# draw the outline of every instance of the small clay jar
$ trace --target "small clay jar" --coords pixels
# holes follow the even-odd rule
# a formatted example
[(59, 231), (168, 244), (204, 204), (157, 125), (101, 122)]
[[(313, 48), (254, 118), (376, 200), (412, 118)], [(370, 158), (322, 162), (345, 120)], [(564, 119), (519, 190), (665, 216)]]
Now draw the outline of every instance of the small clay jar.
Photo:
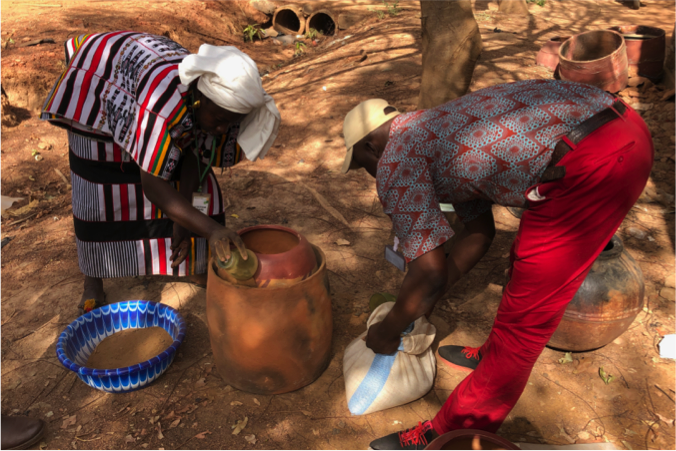
[(580, 352), (596, 349), (606, 345), (621, 335), (627, 329), (642, 310), (644, 303), (645, 285), (641, 268), (625, 249), (620, 238), (614, 235), (611, 240), (595, 261), (590, 271), (571, 302), (568, 305), (558, 328), (549, 341), (548, 346), (560, 350)]
[(470, 429), (462, 429), (449, 432), (438, 437), (428, 444), (424, 450), (465, 450), (472, 449), (495, 450), (499, 449), (510, 450), (519, 450), (519, 447), (505, 439), (495, 434), (485, 431)]
[(258, 268), (254, 274), (253, 279), (258, 287), (288, 286), (308, 278), (317, 269), (317, 260), (311, 245), (304, 236), (292, 229), (278, 225), (259, 225), (243, 229), (238, 232), (248, 250), (252, 250), (258, 260)]
[(552, 38), (543, 45), (536, 57), (536, 64), (547, 68), (553, 71), (555, 71), (559, 63), (559, 47), (571, 36), (557, 36)]

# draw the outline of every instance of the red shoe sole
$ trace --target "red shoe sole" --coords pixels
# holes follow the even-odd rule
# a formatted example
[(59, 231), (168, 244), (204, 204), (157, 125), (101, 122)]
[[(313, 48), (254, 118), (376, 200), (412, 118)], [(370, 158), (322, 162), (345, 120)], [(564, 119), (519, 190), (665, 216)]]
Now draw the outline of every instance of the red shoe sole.
[(473, 369), (458, 365), (455, 364), (445, 359), (439, 355), (439, 359), (448, 366), (452, 368), (460, 370), (467, 373), (470, 373), (474, 371)]

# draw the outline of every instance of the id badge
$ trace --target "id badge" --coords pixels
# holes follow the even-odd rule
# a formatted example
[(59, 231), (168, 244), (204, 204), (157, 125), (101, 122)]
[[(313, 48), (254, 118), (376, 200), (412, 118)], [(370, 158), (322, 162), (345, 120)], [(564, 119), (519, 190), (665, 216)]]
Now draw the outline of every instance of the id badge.
[(406, 265), (406, 261), (403, 255), (397, 251), (397, 247), (394, 247), (399, 243), (395, 242), (395, 246), (387, 245), (385, 248), (385, 259), (401, 271), (405, 271)]
[(192, 196), (192, 206), (202, 213), (208, 216), (209, 207), (211, 196), (209, 193), (200, 193), (194, 192)]

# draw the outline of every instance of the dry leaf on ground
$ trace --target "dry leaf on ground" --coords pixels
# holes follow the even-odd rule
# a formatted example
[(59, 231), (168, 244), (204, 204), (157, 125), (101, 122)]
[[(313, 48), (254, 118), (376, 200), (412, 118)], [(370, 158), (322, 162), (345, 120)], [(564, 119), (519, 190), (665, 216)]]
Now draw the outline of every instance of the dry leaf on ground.
[(161, 440), (164, 438), (162, 431), (161, 423), (158, 422), (157, 425), (158, 439)]
[(244, 405), (241, 402), (237, 401), (233, 401), (229, 404), (232, 406), (239, 406)]
[(603, 367), (599, 367), (599, 374), (602, 379), (606, 385), (610, 384), (614, 379), (614, 376), (605, 372)]
[(312, 415), (312, 413), (311, 412), (306, 410), (302, 410), (301, 412), (306, 416), (311, 417)]
[(239, 420), (236, 424), (232, 426), (233, 429), (232, 434), (234, 435), (238, 435), (246, 426), (248, 421), (248, 417), (244, 417), (244, 419), (243, 420)]
[(347, 240), (341, 238), (336, 241), (336, 244), (340, 246), (349, 246), (350, 244), (351, 243)]
[(200, 378), (195, 384), (195, 388), (199, 388), (203, 387), (206, 383), (205, 382), (205, 378)]
[(169, 426), (169, 429), (172, 429), (178, 426), (181, 420), (181, 418), (178, 418), (172, 422)]
[(571, 363), (574, 361), (570, 352), (567, 352), (563, 355), (565, 356), (557, 361), (561, 364)]
[(61, 426), (61, 429), (64, 429), (75, 424), (76, 422), (76, 415), (71, 415), (73, 416), (68, 416), (63, 418), (63, 422)]
[(199, 439), (205, 439), (207, 434), (211, 434), (211, 432), (207, 430), (207, 431), (202, 432), (194, 436), (194, 438)]
[(669, 419), (662, 415), (658, 413), (656, 413), (656, 414), (661, 421), (668, 425), (674, 425), (674, 419)]
[(253, 445), (255, 445), (257, 441), (255, 435), (252, 434), (244, 437), (246, 441), (252, 444)]
[(260, 406), (261, 405), (259, 400), (257, 398), (253, 398), (253, 402), (258, 406)]
[(132, 443), (136, 441), (136, 439), (131, 435), (127, 435), (125, 438), (125, 444), (128, 443)]

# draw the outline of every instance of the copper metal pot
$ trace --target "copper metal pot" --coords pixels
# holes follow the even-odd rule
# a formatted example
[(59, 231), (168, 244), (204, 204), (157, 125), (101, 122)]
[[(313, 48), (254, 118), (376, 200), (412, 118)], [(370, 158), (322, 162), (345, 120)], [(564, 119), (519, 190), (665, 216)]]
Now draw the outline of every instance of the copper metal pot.
[(648, 78), (653, 82), (657, 82), (662, 78), (665, 56), (665, 31), (660, 28), (641, 25), (625, 25), (608, 28), (617, 32), (624, 36), (628, 62), (628, 74), (630, 77), (637, 76), (642, 76)]
[[(462, 429), (449, 432), (438, 437), (425, 447), (425, 450), (467, 450), (472, 449), (495, 450), (499, 449), (514, 450), (519, 450), (519, 447), (505, 439), (495, 434), (484, 431), (472, 429)], [(479, 441), (478, 448), (473, 447), (472, 443), (476, 436)]]
[(571, 81), (590, 84), (609, 92), (618, 92), (627, 86), (628, 72), (627, 52), (624, 38), (618, 32), (607, 30), (599, 30), (582, 33), (571, 37), (562, 44), (559, 50), (559, 69), (561, 79)]
[(243, 229), (238, 232), (247, 248), (255, 253), (258, 260), (258, 268), (254, 274), (253, 279), (258, 287), (267, 287), (291, 285), (309, 277), (317, 267), (317, 260), (311, 245), (303, 235), (289, 228), (278, 225), (259, 225)]
[(209, 262), (206, 301), (206, 312), (211, 345), (217, 370), (225, 383), (247, 392), (267, 395), (284, 393), (299, 389), (315, 381), (327, 367), (331, 354), (332, 328), (332, 311), (328, 278), (324, 254), (318, 247), (311, 246), (319, 265), (318, 270), (308, 278), (289, 286), (266, 288), (250, 287), (230, 283), (220, 278), (215, 271), (213, 260)]
[(613, 236), (608, 245), (595, 261), (588, 275), (564, 313), (563, 319), (547, 346), (568, 351), (586, 351), (604, 346), (619, 336), (626, 330), (643, 308), (644, 296), (644, 281), (641, 269), (624, 247), (619, 237)]

